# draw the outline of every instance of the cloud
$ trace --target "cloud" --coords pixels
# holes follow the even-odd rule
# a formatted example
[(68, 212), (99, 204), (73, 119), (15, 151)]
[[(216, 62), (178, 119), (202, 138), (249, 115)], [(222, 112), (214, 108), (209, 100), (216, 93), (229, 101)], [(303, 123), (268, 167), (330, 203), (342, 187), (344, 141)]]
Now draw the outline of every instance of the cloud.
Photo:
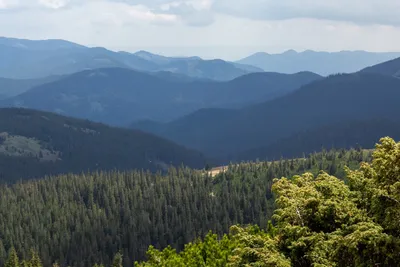
[(172, 14), (160, 13), (154, 12), (149, 9), (145, 6), (141, 5), (136, 5), (138, 6), (129, 6), (127, 9), (128, 14), (135, 18), (136, 19), (149, 22), (162, 24), (163, 23), (171, 23), (176, 22), (178, 21), (178, 17), (176, 15)]
[(299, 18), (306, 18), (352, 22), (358, 24), (377, 24), (400, 25), (400, 1), (396, 0), (336, 0), (332, 1), (326, 0), (242, 0), (219, 0), (214, 3), (213, 8), (218, 12), (260, 20), (283, 20)]
[(167, 3), (160, 5), (160, 9), (171, 14), (174, 14), (180, 17), (183, 21), (189, 25), (194, 26), (208, 26), (214, 22), (214, 15), (211, 9), (213, 2), (212, 0), (191, 0), (189, 1), (175, 1)]
[(400, 25), (400, 0), (394, 0), (278, 0), (0, 0), (0, 9), (25, 8), (45, 8), (55, 10), (77, 6), (84, 6), (90, 3), (96, 3), (121, 4), (128, 6), (140, 7), (142, 10), (136, 12), (142, 12), (145, 8), (147, 14), (142, 14), (142, 18), (152, 22), (173, 21), (179, 20), (191, 26), (207, 26), (213, 23), (217, 14), (225, 14), (236, 17), (241, 17), (256, 20), (285, 20), (303, 18), (350, 22), (361, 25), (365, 24)]
[(64, 7), (69, 3), (69, 0), (39, 0), (39, 4), (44, 6), (48, 8), (56, 9)]
[(18, 5), (19, 3), (19, 1), (17, 0), (0, 0), (0, 9), (7, 9), (12, 8)]
[(277, 52), (290, 49), (303, 50), (307, 49), (331, 51), (346, 50), (397, 51), (400, 46), (400, 25), (398, 16), (400, 1), (380, 0), (318, 0), (236, 0), (85, 0), (0, 0), (0, 36), (6, 36), (31, 39), (64, 39), (90, 46), (101, 46), (112, 49), (134, 51), (143, 49), (167, 55), (195, 55), (211, 58), (237, 59), (258, 51)]

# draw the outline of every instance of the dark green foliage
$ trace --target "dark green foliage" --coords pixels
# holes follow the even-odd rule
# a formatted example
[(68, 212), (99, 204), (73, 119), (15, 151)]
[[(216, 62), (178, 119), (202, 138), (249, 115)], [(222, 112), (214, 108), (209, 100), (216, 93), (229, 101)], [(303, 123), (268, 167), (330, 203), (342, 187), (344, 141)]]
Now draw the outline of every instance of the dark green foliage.
[[(12, 156), (0, 155), (0, 182), (12, 182), (16, 180), (62, 173), (79, 173), (91, 170), (111, 170), (116, 169), (120, 170), (143, 169), (155, 170), (166, 169), (171, 165), (178, 166), (183, 165), (195, 168), (203, 168), (207, 160), (199, 153), (179, 146), (171, 142), (155, 136), (138, 131), (110, 127), (97, 123), (60, 116), (55, 114), (23, 109), (0, 109), (0, 133), (5, 132), (12, 136), (20, 136), (39, 141), (41, 149), (36, 157), (30, 157), (26, 155), (18, 156)], [(43, 160), (40, 156), (44, 151), (51, 151), (55, 156), (55, 161)]]
[(122, 267), (123, 265), (123, 256), (119, 251), (114, 257), (112, 265), (112, 267)]
[[(148, 261), (139, 264), (140, 267), (171, 266), (216, 266), (239, 267), (247, 266), (270, 267), (307, 267), (311, 266), (322, 267), (342, 267), (355, 266), (359, 267), (380, 266), (388, 267), (399, 266), (400, 256), (400, 228), (399, 224), (400, 212), (400, 172), (399, 168), (400, 156), (400, 144), (389, 138), (383, 138), (374, 151), (372, 163), (362, 163), (358, 171), (347, 170), (348, 185), (339, 179), (321, 171), (317, 176), (307, 173), (289, 178), (275, 179), (272, 188), (276, 195), (276, 209), (273, 216), (276, 226), (269, 225), (267, 232), (262, 231), (256, 226), (244, 228), (236, 226), (231, 227), (230, 233), (214, 244), (208, 242), (210, 234), (201, 242), (189, 243), (182, 252), (177, 253), (169, 248), (159, 251), (149, 248)], [(221, 266), (205, 263), (209, 256), (201, 258), (187, 256), (199, 254), (206, 249), (212, 249), (215, 255), (213, 262), (222, 262)]]
[(12, 247), (9, 253), (8, 259), (6, 261), (4, 265), (4, 267), (20, 267), (19, 257), (18, 256), (16, 250)]
[[(38, 251), (45, 267), (57, 262), (62, 266), (91, 266), (96, 263), (109, 265), (113, 263), (114, 255), (119, 252), (123, 255), (123, 266), (129, 266), (136, 260), (142, 260), (150, 244), (158, 249), (170, 246), (181, 251), (185, 244), (205, 235), (211, 230), (219, 236), (228, 232), (231, 225), (238, 224), (257, 224), (271, 235), (276, 231), (268, 222), (274, 210), (274, 197), (271, 191), (272, 182), (275, 177), (289, 176), (306, 171), (318, 173), (319, 169), (330, 170), (334, 163), (337, 171), (335, 175), (343, 177), (343, 166), (357, 167), (360, 161), (369, 159), (369, 152), (360, 150), (333, 151), (314, 154), (306, 159), (287, 160), (274, 162), (245, 163), (231, 166), (225, 172), (213, 177), (208, 176), (206, 172), (186, 168), (172, 169), (164, 175), (147, 172), (103, 172), (81, 175), (68, 175), (0, 187), (0, 266), (7, 258), (6, 252), (14, 246), (24, 259), (28, 258), (31, 247)], [(204, 248), (202, 255), (213, 258), (218, 256)], [(216, 236), (210, 236), (209, 242), (216, 245)], [(228, 241), (223, 247), (230, 246)]]

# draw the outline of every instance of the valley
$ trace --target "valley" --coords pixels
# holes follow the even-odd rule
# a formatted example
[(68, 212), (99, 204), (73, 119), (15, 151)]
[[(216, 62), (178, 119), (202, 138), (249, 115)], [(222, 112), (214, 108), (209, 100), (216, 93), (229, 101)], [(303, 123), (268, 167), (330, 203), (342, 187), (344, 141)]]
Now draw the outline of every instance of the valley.
[[(130, 267), (240, 267), (244, 266), (299, 267), (395, 266), (400, 261), (399, 196), (400, 128), (400, 53), (355, 51), (325, 52), (292, 50), (275, 54), (260, 52), (239, 60), (192, 56), (182, 51), (186, 56), (168, 56), (143, 50), (129, 51), (80, 44), (60, 39), (36, 40), (0, 37), (0, 267)], [(171, 26), (163, 25), (165, 33), (176, 23), (183, 23), (188, 17), (178, 19), (172, 12), (177, 9), (195, 16), (191, 1), (185, 4), (169, 3), (161, 9), (144, 9), (145, 4), (128, 9), (122, 1), (116, 4), (130, 16), (150, 20), (154, 30), (160, 27), (160, 20), (170, 20)], [(61, 1), (47, 6), (53, 12), (76, 12), (74, 0), (64, 5)], [(114, 17), (98, 11), (98, 18), (90, 27)], [(132, 24), (112, 28), (115, 34)], [(0, 13), (5, 11), (5, 4), (0, 1)], [(114, 18), (116, 24), (126, 17)], [(205, 2), (194, 9), (204, 9)], [(196, 25), (198, 34), (203, 26)]]

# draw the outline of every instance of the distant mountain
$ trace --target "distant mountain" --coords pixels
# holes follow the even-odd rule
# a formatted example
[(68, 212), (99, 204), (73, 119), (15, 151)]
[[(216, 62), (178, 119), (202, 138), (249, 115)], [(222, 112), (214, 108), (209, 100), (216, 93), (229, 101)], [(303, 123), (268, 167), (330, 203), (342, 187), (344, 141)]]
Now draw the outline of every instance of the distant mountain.
[(185, 60), (194, 61), (196, 61), (203, 60), (199, 57), (168, 57), (151, 53), (147, 51), (142, 50), (135, 53), (134, 54), (134, 55), (143, 59), (154, 63), (161, 66), (162, 65), (167, 65), (173, 62)]
[[(237, 67), (237, 65), (221, 60), (190, 60), (176, 60), (162, 66), (162, 70), (169, 71), (173, 73), (179, 73), (194, 77), (206, 79), (210, 79), (220, 81), (228, 81), (249, 73), (250, 71)], [(262, 72), (261, 69), (256, 71)]]
[(44, 40), (32, 40), (12, 38), (0, 37), (0, 44), (3, 45), (12, 47), (19, 48), (26, 50), (32, 50), (39, 51), (44, 50), (46, 51), (51, 50), (66, 49), (70, 49), (85, 48), (84, 46), (71, 42), (63, 40), (56, 39)]
[(62, 78), (62, 76), (53, 76), (49, 77), (36, 79), (16, 79), (0, 78), (0, 100), (3, 99), (13, 97), (25, 92), (34, 87), (37, 86), (47, 83), (55, 81)]
[(237, 63), (252, 65), (260, 68), (266, 71), (285, 73), (294, 73), (302, 71), (310, 71), (325, 76), (332, 74), (343, 73), (351, 73), (356, 72), (366, 67), (384, 62), (395, 58), (400, 57), (400, 52), (376, 53), (361, 51), (345, 51), (329, 53), (331, 52), (318, 52), (309, 50), (299, 53), (293, 50), (289, 50), (281, 54), (271, 54), (260, 52), (238, 61)]
[(345, 149), (361, 147), (369, 149), (374, 147), (381, 137), (389, 136), (400, 140), (400, 123), (387, 120), (373, 119), (365, 121), (347, 121), (343, 123), (334, 124), (317, 128), (307, 130), (294, 134), (290, 137), (281, 139), (274, 143), (268, 146), (255, 148), (241, 153), (235, 158), (238, 160), (263, 160), (267, 159), (272, 160), (274, 159), (300, 157), (305, 154), (321, 151), (322, 148), (328, 149)]
[(167, 81), (174, 82), (181, 82), (185, 83), (199, 81), (207, 82), (211, 82), (214, 80), (203, 78), (199, 78), (186, 75), (178, 73), (174, 73), (169, 71), (159, 71), (157, 72), (146, 72), (146, 73), (151, 75), (162, 79)]
[(361, 70), (361, 72), (366, 73), (378, 73), (380, 74), (392, 76), (400, 78), (400, 57), (377, 65), (365, 68), (366, 69)]
[(5, 107), (23, 107), (55, 112), (71, 116), (103, 122), (114, 125), (128, 125), (134, 121), (146, 119), (164, 121), (175, 119), (202, 108), (236, 108), (273, 99), (291, 92), (299, 88), (303, 85), (322, 78), (314, 73), (301, 73), (290, 75), (271, 73), (259, 73), (249, 74), (227, 82), (205, 81), (177, 81), (170, 77), (166, 78), (121, 68), (110, 68), (106, 69), (89, 70), (77, 73), (51, 83), (44, 84), (15, 97), (1, 101), (0, 106)]
[(233, 159), (237, 155), (244, 151), (259, 147), (266, 147), (284, 138), (288, 138), (293, 135), (300, 132), (340, 123), (344, 123), (357, 120), (362, 121), (377, 119), (384, 119), (399, 123), (400, 105), (398, 104), (400, 97), (400, 79), (376, 74), (358, 74), (334, 75), (322, 80), (313, 82), (292, 93), (277, 99), (238, 110), (227, 116), (225, 111), (218, 110), (200, 111), (206, 116), (200, 116), (192, 114), (178, 120), (156, 127), (155, 133), (185, 145), (199, 150), (206, 154), (227, 159)]
[(99, 47), (90, 48), (70, 42), (62, 40), (46, 40), (38, 41), (1, 37), (0, 42), (0, 77), (19, 79), (32, 79), (45, 77), (55, 75), (65, 75), (85, 70), (116, 67), (133, 69), (138, 71), (153, 72), (167, 71), (200, 79), (210, 79), (222, 81), (227, 81), (248, 73), (255, 72), (262, 72), (263, 70), (258, 68), (219, 60), (203, 60), (197, 57), (180, 58), (166, 57), (149, 53), (145, 51), (140, 51), (134, 54), (126, 52), (115, 52)]
[(79, 173), (91, 170), (118, 170), (139, 169), (162, 170), (171, 165), (178, 166), (182, 164), (197, 168), (205, 167), (206, 159), (198, 152), (184, 148), (164, 139), (139, 131), (109, 127), (101, 124), (65, 117), (50, 113), (21, 109), (0, 109), (0, 182), (11, 181), (22, 178), (42, 177), (49, 174), (66, 173)]
[(152, 62), (160, 66), (161, 70), (171, 72), (184, 74), (193, 77), (223, 81), (228, 81), (248, 73), (259, 72), (263, 72), (263, 69), (253, 66), (242, 64), (229, 62), (217, 59), (211, 60), (204, 60), (198, 57), (167, 57), (158, 55), (145, 51), (139, 51), (133, 55), (135, 55), (141, 58)]

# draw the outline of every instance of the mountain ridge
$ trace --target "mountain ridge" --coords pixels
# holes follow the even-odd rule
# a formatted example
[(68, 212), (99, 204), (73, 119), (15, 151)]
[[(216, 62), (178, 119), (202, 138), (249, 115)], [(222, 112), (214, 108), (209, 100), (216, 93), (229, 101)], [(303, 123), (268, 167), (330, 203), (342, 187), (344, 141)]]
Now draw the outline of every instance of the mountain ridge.
[(302, 52), (298, 52), (293, 50), (289, 50), (280, 54), (271, 54), (263, 52), (258, 52), (240, 60), (236, 61), (237, 63), (253, 65), (262, 69), (265, 71), (274, 71), (284, 73), (293, 73), (301, 71), (310, 71), (325, 76), (338, 73), (351, 73), (356, 72), (368, 66), (375, 65), (395, 58), (400, 57), (400, 52), (381, 52), (379, 53), (363, 51), (350, 51), (330, 52), (307, 50)]
[[(184, 125), (180, 124), (179, 128), (174, 128), (174, 121), (164, 125), (161, 130), (161, 136), (193, 148), (198, 149), (207, 155), (229, 159), (234, 158), (234, 154), (259, 146), (267, 146), (280, 139), (288, 137), (294, 133), (336, 123), (354, 120), (379, 119), (387, 119), (395, 122), (399, 121), (396, 115), (400, 113), (400, 108), (397, 102), (400, 97), (400, 80), (393, 77), (368, 73), (358, 73), (354, 74), (333, 75), (324, 79), (312, 82), (293, 92), (279, 98), (240, 109), (230, 116), (226, 116), (221, 120), (212, 114), (199, 121), (187, 120)], [(370, 108), (372, 98), (374, 110)], [(200, 128), (203, 134), (197, 134)], [(185, 135), (185, 133), (193, 133), (192, 135)]]
[(185, 82), (178, 81), (172, 77), (165, 78), (124, 68), (103, 68), (105, 69), (88, 70), (76, 73), (56, 81), (35, 87), (30, 90), (15, 97), (0, 101), (0, 107), (23, 107), (55, 112), (75, 117), (93, 120), (115, 125), (126, 126), (137, 120), (150, 119), (162, 122), (171, 120), (202, 108), (237, 108), (281, 96), (298, 89), (302, 85), (323, 78), (318, 75), (311, 73), (301, 73), (292, 75), (272, 73), (253, 73), (227, 82), (200, 80), (189, 80)]
[[(88, 47), (64, 40), (32, 40), (1, 37), (0, 40), (0, 56), (3, 60), (0, 64), (0, 77), (11, 78), (21, 78), (28, 79), (41, 78), (53, 75), (66, 75), (85, 70), (109, 67), (123, 67), (145, 72), (170, 71), (180, 74), (184, 74), (192, 77), (206, 79), (213, 79), (225, 81), (232, 79), (244, 74), (263, 70), (259, 68), (221, 60), (217, 62), (210, 60), (204, 60), (198, 57), (176, 58), (152, 54), (146, 51), (139, 51), (135, 53), (123, 52), (125, 51), (115, 52), (102, 47)], [(218, 75), (213, 74), (218, 71)]]
[(157, 136), (142, 131), (111, 127), (103, 124), (62, 116), (52, 113), (26, 109), (10, 108), (1, 108), (0, 113), (0, 180), (12, 182), (20, 179), (35, 178), (62, 173), (79, 173), (87, 171), (147, 169), (151, 171), (164, 170), (171, 165), (177, 166), (184, 165), (199, 168), (203, 168), (207, 160), (201, 153), (181, 146)]

